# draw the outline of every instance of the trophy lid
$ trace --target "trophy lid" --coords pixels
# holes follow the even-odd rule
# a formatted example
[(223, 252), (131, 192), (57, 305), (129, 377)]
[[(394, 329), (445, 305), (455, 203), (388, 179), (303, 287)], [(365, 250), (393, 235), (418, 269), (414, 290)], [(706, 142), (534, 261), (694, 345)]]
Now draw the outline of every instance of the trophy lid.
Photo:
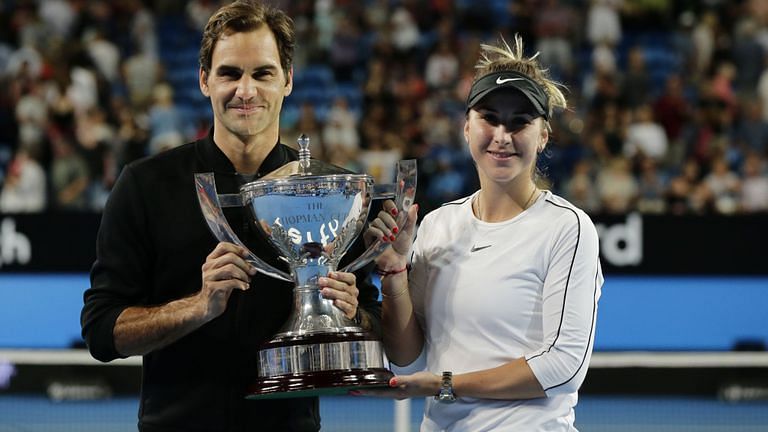
[(341, 167), (319, 160), (310, 158), (310, 152), (309, 148), (310, 140), (306, 134), (301, 134), (297, 141), (299, 148), (299, 160), (290, 162), (260, 178), (258, 181), (261, 182), (272, 180), (284, 180), (292, 178), (308, 176), (322, 176), (340, 174), (347, 175), (355, 173)]
[(290, 162), (258, 179), (260, 181), (279, 180), (283, 180), (291, 178), (307, 176), (315, 176), (341, 174), (356, 174), (350, 171), (332, 164), (316, 159), (310, 159), (307, 168), (303, 168), (299, 160)]

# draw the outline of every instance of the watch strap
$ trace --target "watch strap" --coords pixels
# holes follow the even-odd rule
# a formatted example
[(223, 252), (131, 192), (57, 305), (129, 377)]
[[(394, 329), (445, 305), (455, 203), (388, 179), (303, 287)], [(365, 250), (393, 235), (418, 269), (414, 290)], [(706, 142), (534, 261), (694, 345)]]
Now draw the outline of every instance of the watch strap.
[(456, 401), (456, 396), (453, 389), (452, 376), (452, 372), (448, 371), (444, 371), (442, 374), (441, 383), (441, 387), (439, 393), (435, 397), (435, 399), (442, 402), (450, 403)]

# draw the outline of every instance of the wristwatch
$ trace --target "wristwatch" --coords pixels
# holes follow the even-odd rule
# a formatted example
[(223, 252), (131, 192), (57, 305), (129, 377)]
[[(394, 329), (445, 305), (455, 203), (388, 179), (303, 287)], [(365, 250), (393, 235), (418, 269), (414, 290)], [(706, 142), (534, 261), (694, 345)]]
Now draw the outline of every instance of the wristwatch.
[(439, 402), (446, 403), (452, 403), (456, 401), (456, 396), (453, 389), (452, 378), (452, 372), (448, 371), (444, 371), (442, 374), (442, 378), (441, 387), (439, 393), (435, 396), (435, 400)]

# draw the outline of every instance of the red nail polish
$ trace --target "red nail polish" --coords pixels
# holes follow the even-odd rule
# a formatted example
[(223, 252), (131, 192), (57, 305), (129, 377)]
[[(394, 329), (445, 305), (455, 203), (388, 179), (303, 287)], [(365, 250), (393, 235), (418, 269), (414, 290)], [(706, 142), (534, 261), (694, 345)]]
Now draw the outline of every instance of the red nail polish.
[(393, 215), (397, 215), (398, 213), (398, 212), (397, 208), (392, 208), (390, 211), (391, 214)]
[(382, 238), (383, 241), (386, 242), (389, 240), (387, 236), (385, 235), (383, 235)]
[(389, 385), (391, 387), (397, 387), (398, 383), (396, 378), (392, 378), (391, 380), (390, 378)]
[(393, 227), (392, 230), (393, 233), (397, 234), (399, 231), (398, 227)]
[(393, 235), (390, 235), (389, 238), (391, 241), (395, 241), (396, 239), (397, 238)]

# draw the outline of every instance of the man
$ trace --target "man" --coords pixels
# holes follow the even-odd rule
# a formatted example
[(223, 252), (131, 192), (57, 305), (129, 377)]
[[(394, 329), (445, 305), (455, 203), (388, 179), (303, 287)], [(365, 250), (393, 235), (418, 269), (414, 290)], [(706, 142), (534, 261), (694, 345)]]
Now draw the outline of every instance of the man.
[[(197, 202), (193, 175), (198, 172), (214, 172), (219, 193), (236, 193), (240, 185), (298, 158), (296, 152), (279, 142), (279, 116), (283, 100), (292, 90), (293, 23), (282, 11), (244, 0), (223, 7), (211, 17), (205, 29), (200, 52), (199, 82), (202, 93), (211, 100), (214, 116), (212, 131), (203, 139), (128, 165), (114, 188), (104, 212), (97, 242), (97, 258), (91, 273), (91, 287), (85, 293), (81, 319), (83, 335), (93, 356), (102, 361), (134, 355), (143, 355), (142, 390), (139, 413), (139, 429), (144, 432), (171, 431), (243, 431), (247, 430), (316, 431), (320, 426), (317, 397), (254, 401), (244, 399), (247, 385), (257, 376), (256, 356), (260, 345), (271, 337), (287, 319), (292, 307), (291, 284), (263, 276), (244, 260), (245, 251), (236, 245), (217, 242), (208, 230)], [(359, 300), (355, 274), (338, 272), (320, 280), (324, 296), (331, 299), (349, 318), (357, 317), (366, 330), (378, 324), (379, 310), (376, 288), (369, 283), (360, 283)], [(257, 255), (279, 269), (286, 266), (259, 236), (244, 207), (223, 210), (236, 235)], [(357, 311), (358, 300), (365, 311)]]

